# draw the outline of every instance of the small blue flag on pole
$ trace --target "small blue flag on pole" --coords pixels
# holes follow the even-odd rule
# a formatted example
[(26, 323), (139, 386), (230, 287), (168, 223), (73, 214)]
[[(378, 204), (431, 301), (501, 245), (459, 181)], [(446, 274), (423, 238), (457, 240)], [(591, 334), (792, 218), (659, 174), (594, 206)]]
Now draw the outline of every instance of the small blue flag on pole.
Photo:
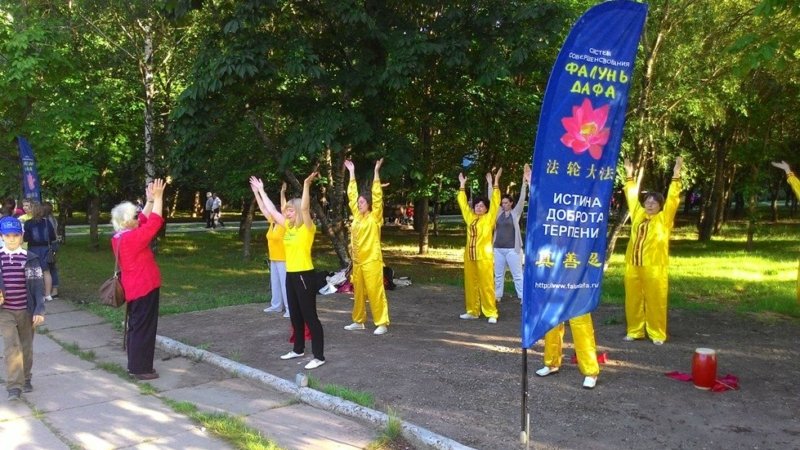
[(532, 175), (525, 247), (524, 300), (521, 328), (523, 348), (529, 348), (548, 331), (561, 322), (593, 311), (598, 305), (605, 258), (609, 203), (613, 187), (625, 119), (628, 91), (632, 81), (635, 57), (647, 12), (647, 4), (622, 0), (601, 3), (588, 10), (576, 23), (565, 41), (552, 70), (543, 102), (533, 155)]
[(41, 196), (40, 181), (37, 170), (35, 157), (32, 149), (25, 137), (17, 136), (21, 165), (21, 171), (23, 194), (23, 199), (27, 199), (41, 202)]

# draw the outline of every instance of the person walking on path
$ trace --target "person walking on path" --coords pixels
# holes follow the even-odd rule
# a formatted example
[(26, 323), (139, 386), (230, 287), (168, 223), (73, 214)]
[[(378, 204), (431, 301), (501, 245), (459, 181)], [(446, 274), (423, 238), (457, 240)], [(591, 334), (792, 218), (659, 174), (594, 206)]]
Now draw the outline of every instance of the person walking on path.
[(31, 203), (30, 210), (31, 214), (31, 218), (24, 222), (24, 231), (23, 240), (29, 244), (27, 249), (29, 253), (34, 253), (38, 256), (40, 265), (44, 278), (44, 285), (45, 301), (52, 301), (51, 291), (53, 284), (50, 268), (47, 258), (48, 253), (51, 247), (51, 243), (56, 240), (56, 232), (51, 222), (46, 219), (43, 206), (38, 203)]
[(205, 218), (206, 222), (206, 228), (213, 228), (213, 208), (214, 198), (212, 192), (206, 192), (206, 199), (204, 213)]
[(624, 277), (627, 332), (624, 341), (632, 341), (649, 337), (655, 345), (663, 345), (667, 337), (668, 275), (669, 241), (676, 213), (680, 202), (682, 158), (677, 157), (673, 171), (673, 175), (666, 199), (658, 192), (648, 192), (642, 205), (639, 201), (639, 188), (633, 178), (633, 164), (626, 158), (624, 162), (626, 177), (625, 192), (631, 219), (631, 234), (626, 253), (626, 268)]
[(521, 304), (523, 296), (522, 244), (519, 222), (523, 212), (531, 172), (530, 165), (524, 164), (522, 184), (520, 190), (520, 195), (516, 204), (510, 195), (503, 195), (496, 221), (493, 243), (494, 253), (494, 276), (496, 301), (500, 301), (504, 295), (505, 275), (506, 267), (511, 271), (517, 297)]
[(111, 212), (113, 226), (115, 233), (111, 239), (112, 249), (118, 261), (128, 310), (127, 353), (129, 374), (139, 380), (151, 380), (160, 377), (153, 366), (158, 320), (161, 279), (160, 271), (150, 246), (151, 241), (155, 238), (164, 223), (162, 216), (163, 208), (163, 196), (166, 183), (161, 179), (156, 179), (147, 186), (147, 201), (143, 210), (137, 215), (136, 206), (130, 202), (123, 202), (114, 207)]
[(3, 337), (6, 387), (9, 401), (20, 400), (22, 392), (30, 392), (34, 389), (31, 382), (32, 376), (34, 328), (44, 323), (44, 286), (43, 273), (39, 264), (39, 259), (36, 253), (27, 251), (21, 247), (23, 235), (22, 223), (16, 218), (7, 216), (0, 219), (0, 233), (5, 245), (0, 251), (0, 326), (0, 331)]
[[(284, 317), (289, 318), (290, 316), (286, 291), (286, 263), (285, 250), (283, 242), (285, 231), (284, 226), (278, 225), (266, 209), (266, 205), (259, 192), (258, 187), (251, 183), (251, 188), (253, 191), (260, 210), (267, 219), (269, 224), (266, 236), (270, 270), (271, 303), (269, 307), (265, 308), (263, 312), (280, 312), (285, 309)], [(283, 182), (280, 193), (280, 203), (281, 211), (283, 212), (286, 204), (285, 193), (287, 184)]]
[[(784, 171), (787, 177), (787, 181), (791, 187), (796, 197), (800, 200), (800, 181), (797, 177), (792, 171), (788, 163), (784, 161), (778, 162), (772, 162), (771, 164), (775, 167), (780, 169)], [(800, 302), (800, 265), (798, 268), (798, 274), (796, 291), (797, 301)]]
[(351, 238), (353, 266), (351, 278), (354, 292), (354, 303), (352, 313), (352, 323), (343, 328), (349, 331), (364, 330), (366, 319), (366, 302), (368, 297), (373, 320), (376, 326), (373, 334), (380, 335), (387, 333), (390, 324), (388, 303), (384, 287), (383, 262), (381, 247), (381, 228), (383, 224), (383, 195), (379, 172), (383, 162), (382, 158), (375, 162), (373, 181), (371, 187), (371, 195), (366, 193), (359, 195), (356, 180), (354, 163), (348, 160), (344, 163), (350, 175), (347, 191), (349, 207), (353, 217), (351, 228)]
[(316, 300), (317, 288), (311, 254), (316, 228), (310, 212), (310, 185), (320, 175), (315, 170), (304, 180), (302, 198), (289, 200), (282, 213), (278, 211), (263, 189), (263, 182), (254, 176), (250, 178), (250, 182), (258, 191), (264, 201), (266, 209), (278, 225), (285, 227), (284, 243), (286, 262), (286, 290), (290, 315), (294, 331), (293, 350), (281, 356), (284, 361), (304, 356), (304, 331), (306, 325), (310, 329), (312, 337), (312, 351), (314, 357), (304, 368), (314, 370), (325, 363), (323, 326), (318, 318)]
[(222, 203), (220, 197), (215, 192), (213, 196), (212, 208), (213, 224), (213, 228), (216, 228), (218, 226), (225, 227), (225, 225), (221, 218), (221, 209)]
[(465, 191), (467, 178), (461, 173), (459, 174), (460, 190), (457, 197), (462, 216), (467, 226), (467, 238), (464, 256), (465, 313), (460, 315), (460, 319), (471, 320), (478, 319), (481, 313), (487, 317), (489, 323), (493, 324), (497, 322), (498, 316), (493, 279), (493, 271), (494, 267), (492, 241), (500, 201), (499, 180), (502, 173), (501, 167), (493, 179), (491, 172), (486, 174), (486, 181), (493, 187), (490, 201), (484, 197), (474, 198), (472, 210), (468, 204)]

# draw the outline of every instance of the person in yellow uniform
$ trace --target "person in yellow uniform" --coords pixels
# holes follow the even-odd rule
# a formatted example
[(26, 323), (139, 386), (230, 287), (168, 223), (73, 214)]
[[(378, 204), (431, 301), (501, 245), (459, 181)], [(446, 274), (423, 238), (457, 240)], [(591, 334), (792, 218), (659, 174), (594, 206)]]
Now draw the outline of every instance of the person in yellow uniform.
[[(288, 301), (286, 297), (286, 276), (285, 253), (283, 242), (285, 232), (285, 228), (277, 224), (267, 211), (265, 203), (256, 187), (251, 184), (259, 208), (268, 221), (268, 230), (266, 234), (267, 247), (269, 259), (270, 269), (271, 305), (263, 310), (267, 313), (285, 311), (284, 317), (289, 319)], [(280, 199), (281, 211), (283, 211), (286, 203), (285, 194), (287, 184), (283, 182), (280, 193)]]
[[(569, 320), (570, 327), (574, 343), (579, 369), (584, 376), (583, 388), (593, 389), (596, 385), (600, 369), (597, 359), (595, 338), (591, 314), (587, 313)], [(562, 348), (565, 331), (565, 324), (561, 323), (546, 333), (544, 348), (544, 366), (535, 372), (540, 378), (559, 372), (562, 361)]]
[(465, 313), (460, 315), (460, 319), (471, 320), (478, 319), (481, 313), (488, 318), (488, 322), (492, 324), (496, 323), (498, 318), (493, 276), (494, 272), (493, 234), (500, 202), (499, 180), (502, 173), (502, 167), (497, 173), (493, 181), (491, 172), (486, 174), (486, 180), (492, 188), (491, 200), (481, 197), (474, 198), (472, 209), (468, 204), (465, 189), (467, 179), (463, 173), (459, 173), (460, 190), (457, 197), (458, 204), (467, 227), (467, 239), (464, 256)]
[(303, 357), (305, 344), (304, 335), (305, 326), (309, 327), (311, 334), (313, 359), (305, 365), (305, 369), (314, 369), (325, 364), (323, 327), (317, 315), (315, 277), (311, 254), (316, 228), (310, 212), (310, 185), (320, 175), (315, 170), (304, 181), (302, 198), (288, 201), (282, 213), (277, 210), (264, 191), (262, 180), (252, 176), (250, 182), (258, 191), (264, 202), (266, 210), (276, 223), (285, 228), (284, 243), (286, 262), (286, 290), (291, 321), (294, 329), (294, 338), (293, 349), (279, 358), (286, 360)]
[(366, 314), (366, 302), (368, 297), (373, 320), (376, 326), (373, 334), (382, 335), (388, 331), (389, 319), (388, 305), (383, 282), (383, 262), (381, 248), (381, 229), (383, 222), (383, 196), (379, 173), (384, 159), (380, 159), (375, 163), (374, 176), (371, 188), (371, 196), (367, 194), (358, 195), (354, 163), (348, 160), (344, 163), (350, 175), (347, 191), (349, 207), (353, 216), (351, 227), (351, 252), (353, 265), (351, 279), (354, 292), (354, 304), (352, 314), (353, 323), (344, 327), (346, 331), (365, 330)]
[[(787, 178), (787, 181), (791, 187), (796, 197), (800, 200), (800, 181), (797, 177), (792, 171), (789, 165), (784, 160), (779, 162), (772, 162), (771, 164), (775, 167), (784, 170)], [(797, 295), (797, 299), (800, 303), (800, 265), (798, 268), (797, 289), (796, 287)]]
[(668, 270), (669, 238), (674, 225), (674, 219), (680, 202), (682, 158), (678, 156), (673, 171), (673, 176), (666, 199), (659, 193), (651, 192), (646, 195), (642, 205), (639, 201), (639, 189), (633, 178), (633, 164), (626, 158), (624, 165), (626, 172), (625, 192), (631, 219), (631, 232), (626, 254), (626, 267), (624, 277), (627, 332), (624, 340), (629, 341), (649, 337), (655, 345), (662, 345), (667, 338)]

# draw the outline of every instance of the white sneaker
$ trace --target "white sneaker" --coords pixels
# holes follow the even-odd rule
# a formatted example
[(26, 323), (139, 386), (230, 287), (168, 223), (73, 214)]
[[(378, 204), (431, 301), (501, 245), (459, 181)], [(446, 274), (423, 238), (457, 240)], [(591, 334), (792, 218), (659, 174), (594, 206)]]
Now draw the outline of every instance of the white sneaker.
[(488, 323), (491, 324), (496, 324), (497, 322), (497, 317), (489, 317), (488, 319)]
[(344, 329), (349, 331), (364, 330), (366, 326), (362, 323), (357, 323), (355, 322), (351, 324), (344, 327)]
[(653, 344), (657, 346), (660, 346), (664, 344), (664, 341), (662, 340), (653, 340)]
[(284, 319), (285, 318), (290, 318), (290, 314), (288, 310), (283, 314)]
[(297, 358), (304, 356), (304, 353), (295, 353), (294, 351), (290, 351), (290, 352), (279, 357), (281, 358), (279, 359), (286, 360)]
[(596, 385), (597, 381), (597, 377), (587, 376), (584, 380), (582, 387), (586, 389), (593, 389)]
[(48, 302), (53, 301), (53, 297), (51, 296), (45, 296), (44, 299), (45, 302)]
[(623, 338), (623, 341), (630, 342), (635, 341), (635, 338), (633, 336), (627, 335)]
[(314, 358), (309, 363), (305, 365), (305, 369), (311, 370), (317, 368), (322, 365), (325, 364), (325, 361)]
[(276, 312), (281, 312), (283, 308), (279, 307), (269, 306), (271, 307), (266, 308), (263, 310), (265, 313)]
[(373, 333), (375, 335), (382, 335), (388, 332), (388, 330), (387, 326), (383, 325), (381, 325), (376, 328)]
[(473, 320), (478, 319), (478, 316), (473, 315), (468, 313), (464, 313), (464, 314), (459, 315), (460, 319), (467, 320)]
[(557, 367), (551, 367), (545, 366), (535, 372), (537, 376), (543, 377), (556, 373), (561, 369)]

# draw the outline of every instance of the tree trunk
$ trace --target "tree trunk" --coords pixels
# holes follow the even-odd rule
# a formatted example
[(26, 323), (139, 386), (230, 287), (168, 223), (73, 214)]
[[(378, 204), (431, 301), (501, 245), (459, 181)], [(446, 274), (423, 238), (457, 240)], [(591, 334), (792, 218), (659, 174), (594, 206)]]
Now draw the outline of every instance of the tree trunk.
[(68, 212), (71, 207), (70, 203), (66, 201), (59, 202), (58, 226), (57, 235), (61, 236), (62, 244), (67, 242), (66, 229), (66, 223), (69, 216)]
[[(428, 253), (429, 247), (429, 229), (428, 225), (429, 221), (428, 212), (429, 210), (428, 197), (417, 199), (415, 202), (413, 224), (414, 230), (418, 232), (419, 238), (418, 254), (423, 255)], [(432, 129), (424, 122), (420, 129), (420, 140), (424, 150), (423, 154), (427, 160), (424, 163), (426, 178), (430, 177), (432, 161)]]
[(243, 257), (246, 261), (252, 259), (251, 251), (252, 231), (252, 225), (254, 218), (254, 213), (256, 206), (256, 201), (254, 197), (247, 206), (243, 215), (243, 219), (240, 224), (240, 236), (243, 242)]
[(100, 199), (98, 195), (94, 195), (90, 198), (88, 212), (90, 241), (89, 245), (90, 249), (95, 251), (99, 249), (99, 236), (98, 231), (99, 211)]
[(180, 188), (176, 188), (173, 194), (173, 195), (170, 208), (168, 213), (168, 217), (172, 219), (173, 218), (178, 207), (178, 201), (180, 192)]
[(153, 52), (154, 54), (152, 26), (149, 18), (139, 23), (143, 32), (144, 38), (143, 58), (140, 64), (140, 69), (144, 91), (144, 143), (145, 149), (144, 160), (144, 164), (146, 183), (148, 183), (156, 177), (155, 156), (155, 152), (153, 140), (154, 126), (154, 104), (155, 90), (153, 60)]
[(419, 254), (427, 254), (429, 249), (429, 233), (427, 232), (429, 223), (429, 203), (427, 198), (416, 201), (415, 210), (415, 223), (417, 220), (417, 216), (419, 216), (419, 225), (420, 229), (419, 236)]
[(194, 196), (192, 214), (192, 218), (202, 217), (203, 207), (205, 206), (201, 202), (201, 191), (196, 191)]
[(710, 241), (715, 231), (715, 226), (717, 221), (720, 216), (720, 209), (724, 207), (724, 182), (725, 178), (724, 169), (725, 162), (724, 153), (722, 150), (722, 144), (717, 143), (715, 146), (715, 157), (716, 157), (713, 183), (706, 209), (700, 222), (698, 240), (702, 242), (706, 242)]

